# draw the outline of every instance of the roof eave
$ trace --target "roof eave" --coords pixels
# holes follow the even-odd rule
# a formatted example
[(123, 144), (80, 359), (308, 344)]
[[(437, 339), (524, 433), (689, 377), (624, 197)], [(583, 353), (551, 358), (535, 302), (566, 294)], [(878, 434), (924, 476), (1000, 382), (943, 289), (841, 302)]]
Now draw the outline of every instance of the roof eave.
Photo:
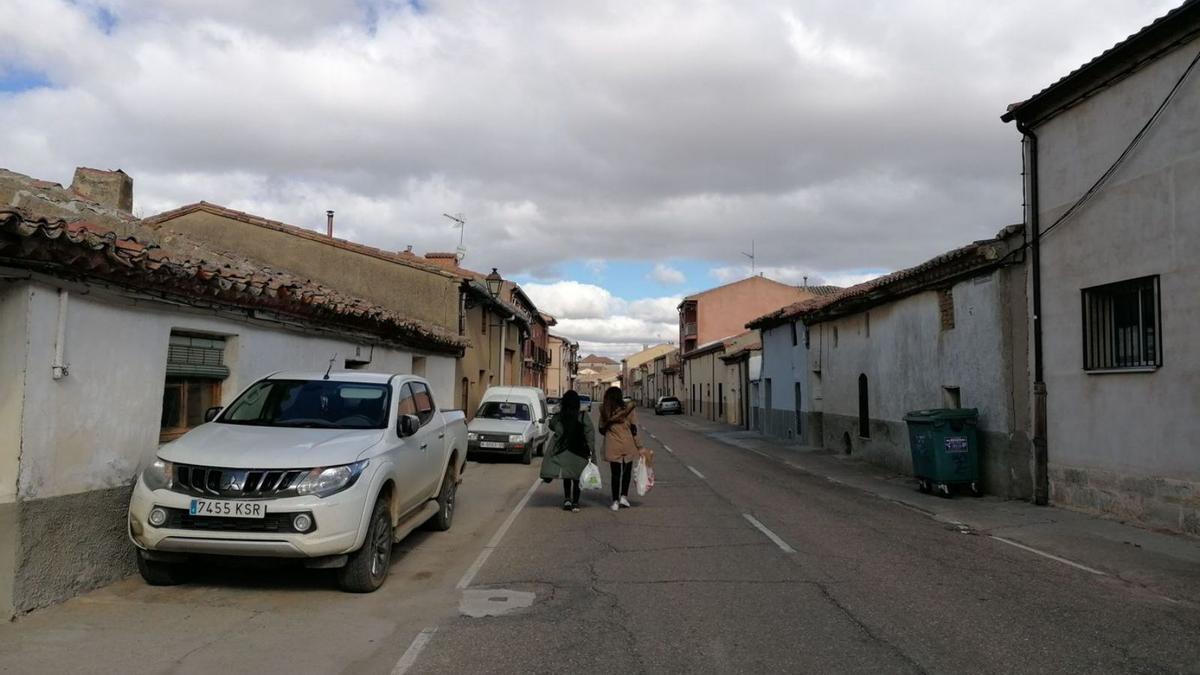
[(1000, 118), (1005, 123), (1016, 121), (1032, 126), (1043, 123), (1095, 94), (1099, 90), (1109, 87), (1177, 48), (1200, 37), (1200, 1), (1191, 0), (1184, 4), (1024, 101), (1011, 106)]

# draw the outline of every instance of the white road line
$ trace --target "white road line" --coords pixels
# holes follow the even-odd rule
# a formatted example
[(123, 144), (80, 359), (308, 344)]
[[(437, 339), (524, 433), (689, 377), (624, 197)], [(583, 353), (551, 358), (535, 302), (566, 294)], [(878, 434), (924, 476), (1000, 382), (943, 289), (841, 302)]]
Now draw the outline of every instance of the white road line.
[(770, 459), (775, 459), (763, 451), (752, 448), (745, 448), (749, 451), (757, 455)]
[(392, 670), (392, 675), (404, 675), (415, 663), (420, 654), (432, 638), (438, 627), (431, 627), (423, 630), (418, 634)]
[(663, 443), (663, 447), (669, 454), (674, 454), (674, 451), (668, 446), (664, 444)]
[(650, 436), (652, 439), (657, 440), (657, 436), (655, 434), (651, 433)]
[(698, 477), (703, 480), (705, 480), (705, 476), (695, 468), (687, 464), (687, 468)]
[(542, 482), (540, 478), (533, 483), (519, 503), (509, 515), (456, 585), (457, 589), (462, 590), (468, 587), (507, 532), (520, 512), (526, 505), (534, 492)]
[(745, 519), (764, 534), (783, 551), (790, 554), (797, 552), (785, 542), (777, 535), (770, 530), (759, 521), (748, 513), (743, 515)]
[(1030, 547), (1008, 539), (993, 535), (988, 535), (993, 539), (1015, 547), (1035, 554), (1070, 566), (1095, 575), (1104, 576), (1108, 576), (1108, 574), (1103, 572), (1049, 553)]

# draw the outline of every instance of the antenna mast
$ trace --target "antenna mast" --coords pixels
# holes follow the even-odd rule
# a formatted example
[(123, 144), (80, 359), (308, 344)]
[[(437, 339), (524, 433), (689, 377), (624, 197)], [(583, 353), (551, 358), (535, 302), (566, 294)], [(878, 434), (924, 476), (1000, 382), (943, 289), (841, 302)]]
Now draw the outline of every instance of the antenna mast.
[(466, 222), (464, 214), (460, 213), (453, 215), (443, 212), (443, 216), (453, 221), (454, 227), (460, 230), (460, 241), (456, 253), (458, 260), (464, 259), (466, 254), (466, 250), (464, 246), (465, 226)]
[(756, 275), (756, 263), (755, 246), (755, 242), (756, 241), (752, 240), (752, 249), (750, 253), (741, 252), (745, 256), (750, 259), (752, 270), (752, 276)]

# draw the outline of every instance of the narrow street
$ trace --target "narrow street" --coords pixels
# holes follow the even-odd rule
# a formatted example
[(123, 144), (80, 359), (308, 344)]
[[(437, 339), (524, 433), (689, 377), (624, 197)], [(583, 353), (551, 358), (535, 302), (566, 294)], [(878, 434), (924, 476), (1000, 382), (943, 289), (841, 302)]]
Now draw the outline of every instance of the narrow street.
[(1193, 602), (1150, 594), (1112, 576), (1099, 576), (932, 520), (924, 514), (793, 469), (760, 454), (712, 440), (686, 418), (642, 416), (647, 444), (656, 450), (657, 486), (632, 509), (612, 513), (604, 493), (587, 493), (582, 513), (562, 512), (560, 486), (536, 484), (536, 466), (472, 461), (467, 470), (457, 522), (449, 534), (419, 533), (398, 547), (389, 582), (372, 595), (340, 594), (322, 573), (215, 569), (183, 588), (150, 588), (136, 577), (0, 627), (0, 672), (438, 672), (1006, 672), (1191, 671), (1197, 666), (1200, 611)]

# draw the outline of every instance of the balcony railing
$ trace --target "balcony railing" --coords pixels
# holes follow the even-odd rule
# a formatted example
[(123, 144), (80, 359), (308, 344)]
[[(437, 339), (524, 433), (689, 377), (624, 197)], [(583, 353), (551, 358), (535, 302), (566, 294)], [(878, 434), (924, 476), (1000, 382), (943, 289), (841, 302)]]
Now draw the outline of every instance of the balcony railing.
[(683, 324), (683, 337), (692, 337), (697, 335), (697, 326), (696, 322), (687, 322)]

